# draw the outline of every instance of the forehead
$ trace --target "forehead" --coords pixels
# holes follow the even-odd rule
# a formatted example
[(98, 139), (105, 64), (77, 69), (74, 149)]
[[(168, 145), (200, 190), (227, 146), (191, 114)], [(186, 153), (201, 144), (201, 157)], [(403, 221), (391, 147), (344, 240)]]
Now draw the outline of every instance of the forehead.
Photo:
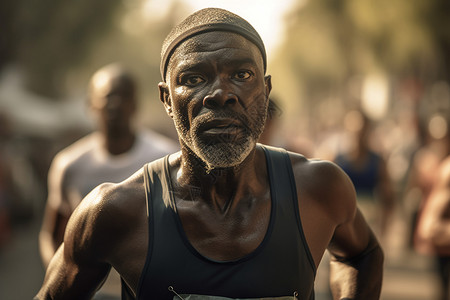
[(214, 31), (197, 35), (188, 39), (178, 46), (170, 59), (169, 63), (168, 72), (181, 63), (199, 63), (208, 59), (208, 56), (216, 55), (228, 60), (238, 60), (242, 59), (253, 60), (255, 64), (263, 68), (263, 57), (258, 47), (244, 37), (236, 33), (221, 31)]
[(100, 72), (93, 77), (91, 81), (90, 92), (91, 95), (101, 97), (106, 96), (112, 92), (119, 93), (129, 93), (133, 91), (133, 86), (130, 80), (126, 77), (114, 74), (110, 74), (106, 72)]

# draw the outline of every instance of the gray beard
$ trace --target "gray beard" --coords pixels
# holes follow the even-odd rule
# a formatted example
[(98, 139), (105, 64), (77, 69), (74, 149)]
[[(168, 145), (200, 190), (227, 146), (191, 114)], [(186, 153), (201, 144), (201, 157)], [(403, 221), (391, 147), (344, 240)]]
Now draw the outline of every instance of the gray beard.
[[(249, 124), (248, 119), (242, 116), (238, 117), (233, 114), (221, 112), (215, 113), (210, 113), (197, 117), (192, 125), (191, 132), (184, 126), (183, 117), (176, 113), (174, 115), (174, 122), (178, 135), (185, 144), (190, 148), (193, 153), (205, 163), (207, 173), (216, 168), (229, 168), (237, 166), (244, 161), (254, 148), (263, 130), (267, 114), (265, 111), (258, 111), (253, 124)], [(246, 126), (246, 130), (247, 134), (244, 139), (240, 139), (237, 141), (227, 141), (211, 143), (199, 137), (199, 127), (205, 122), (212, 120), (217, 117), (224, 117), (237, 119)]]

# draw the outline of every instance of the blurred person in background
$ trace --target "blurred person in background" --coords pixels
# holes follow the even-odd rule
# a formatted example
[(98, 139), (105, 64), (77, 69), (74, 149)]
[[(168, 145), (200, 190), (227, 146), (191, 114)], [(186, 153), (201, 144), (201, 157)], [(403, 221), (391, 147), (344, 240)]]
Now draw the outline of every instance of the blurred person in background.
[(372, 131), (372, 121), (360, 110), (352, 110), (347, 112), (344, 118), (344, 124), (348, 138), (347, 143), (341, 151), (337, 155), (334, 160), (347, 174), (354, 184), (357, 196), (359, 206), (363, 214), (381, 238), (385, 237), (388, 224), (393, 214), (395, 206), (395, 198), (393, 184), (388, 173), (385, 160), (382, 156), (373, 150), (370, 144), (370, 139)]
[(269, 99), (268, 110), (268, 114), (264, 129), (260, 137), (258, 142), (267, 145), (275, 146), (284, 148), (289, 151), (300, 153), (306, 157), (311, 157), (313, 147), (310, 141), (303, 137), (298, 137), (294, 140), (291, 139), (291, 136), (286, 137), (286, 132), (282, 132), (282, 128), (281, 124), (283, 111), (277, 98), (271, 96)]
[(450, 195), (450, 135), (448, 131), (448, 119), (440, 114), (435, 114), (430, 117), (426, 127), (425, 144), (416, 153), (414, 157), (408, 185), (408, 189), (417, 188), (420, 193), (420, 199), (417, 210), (416, 216), (413, 223), (413, 247), (419, 253), (436, 258), (436, 264), (441, 286), (441, 300), (450, 300)]
[[(95, 119), (97, 130), (84, 137), (60, 152), (55, 157), (50, 168), (48, 182), (49, 189), (44, 218), (40, 234), (40, 247), (43, 263), (46, 268), (63, 239), (64, 233), (69, 218), (82, 199), (93, 189), (98, 185), (104, 182), (119, 182), (125, 179), (145, 164), (172, 152), (177, 151), (178, 147), (175, 142), (163, 136), (148, 130), (135, 130), (133, 121), (137, 107), (136, 90), (137, 88), (135, 78), (121, 65), (115, 62), (100, 69), (91, 77), (89, 89), (89, 107)], [(120, 280), (118, 275), (113, 269), (109, 278), (97, 295), (95, 299), (119, 299), (120, 293)]]
[(421, 212), (420, 222), (418, 222), (416, 232), (416, 238), (421, 240), (420, 243), (421, 252), (436, 256), (437, 268), (440, 280), (441, 292), (441, 300), (450, 300), (450, 154), (440, 165), (437, 171), (436, 180), (424, 205)]

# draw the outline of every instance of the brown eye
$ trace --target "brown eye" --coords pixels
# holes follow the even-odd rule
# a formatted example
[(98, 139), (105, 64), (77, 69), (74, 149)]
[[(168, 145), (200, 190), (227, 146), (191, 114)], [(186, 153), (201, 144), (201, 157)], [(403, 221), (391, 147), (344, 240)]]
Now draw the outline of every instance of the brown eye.
[(249, 79), (252, 75), (253, 74), (249, 71), (241, 71), (237, 72), (234, 76), (235, 79), (241, 80), (245, 80)]
[(185, 78), (184, 84), (188, 86), (195, 86), (205, 81), (201, 76), (195, 75), (191, 75), (193, 76), (187, 76), (189, 77)]

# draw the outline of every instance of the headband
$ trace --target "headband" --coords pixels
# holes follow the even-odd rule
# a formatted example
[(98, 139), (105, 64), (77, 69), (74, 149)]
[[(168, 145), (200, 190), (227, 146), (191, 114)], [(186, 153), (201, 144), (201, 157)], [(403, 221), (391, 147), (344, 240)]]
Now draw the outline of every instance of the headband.
[(170, 58), (178, 46), (186, 40), (200, 34), (215, 31), (223, 31), (237, 33), (250, 41), (258, 47), (262, 55), (264, 67), (264, 73), (266, 70), (266, 54), (264, 44), (261, 38), (255, 29), (243, 18), (226, 10), (217, 8), (207, 8), (198, 11), (188, 17), (178, 25), (173, 28), (163, 43), (161, 54), (161, 59), (160, 70), (162, 78), (165, 82), (165, 77), (167, 72), (167, 68)]

